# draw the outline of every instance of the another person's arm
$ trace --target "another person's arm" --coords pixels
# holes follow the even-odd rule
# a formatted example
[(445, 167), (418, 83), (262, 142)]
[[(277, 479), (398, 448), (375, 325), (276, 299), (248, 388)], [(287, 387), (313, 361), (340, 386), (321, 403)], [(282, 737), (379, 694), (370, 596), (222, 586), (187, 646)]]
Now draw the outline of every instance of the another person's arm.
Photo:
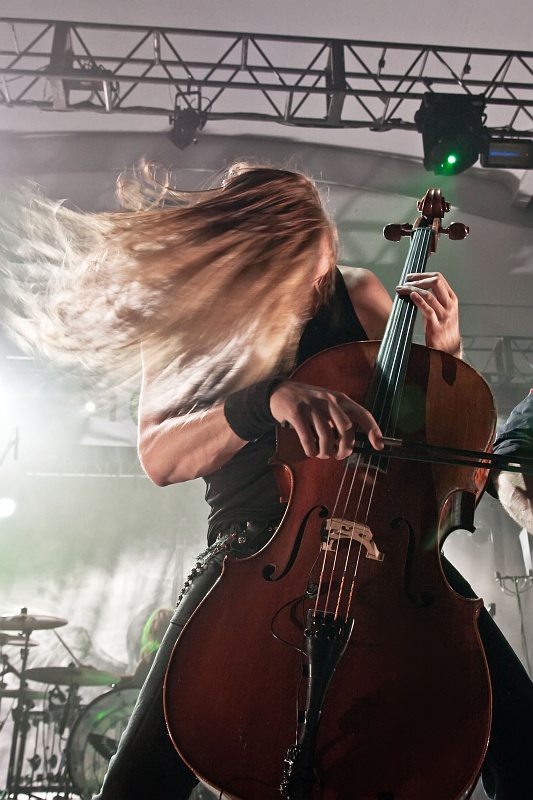
[[(504, 471), (498, 472), (492, 471), (492, 482), (502, 506), (516, 523), (533, 534), (533, 475)], [(533, 389), (529, 395), (514, 408), (504, 426), (498, 430), (493, 449), (495, 453), (510, 456), (520, 461), (520, 456), (533, 457)]]

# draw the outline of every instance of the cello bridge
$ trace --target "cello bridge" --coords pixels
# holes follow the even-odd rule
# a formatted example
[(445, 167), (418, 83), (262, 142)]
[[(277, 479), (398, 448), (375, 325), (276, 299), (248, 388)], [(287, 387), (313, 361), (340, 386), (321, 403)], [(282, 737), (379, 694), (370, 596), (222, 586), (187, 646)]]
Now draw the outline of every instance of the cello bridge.
[(384, 561), (384, 554), (379, 551), (376, 544), (369, 526), (359, 522), (336, 518), (327, 519), (324, 527), (326, 535), (322, 544), (322, 550), (333, 551), (335, 543), (343, 539), (360, 542), (366, 550), (366, 557), (378, 561)]

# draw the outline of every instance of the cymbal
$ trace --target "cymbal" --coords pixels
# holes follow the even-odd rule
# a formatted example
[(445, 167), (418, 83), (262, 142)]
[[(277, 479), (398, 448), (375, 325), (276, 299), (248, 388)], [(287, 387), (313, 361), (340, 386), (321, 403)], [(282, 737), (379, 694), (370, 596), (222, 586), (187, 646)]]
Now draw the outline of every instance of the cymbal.
[(120, 678), (107, 672), (91, 667), (81, 667), (69, 666), (67, 667), (47, 667), (35, 668), (27, 670), (24, 675), (25, 679), (44, 683), (57, 685), (102, 686), (112, 685), (118, 682)]
[(0, 616), (0, 630), (7, 630), (18, 631), (25, 633), (40, 629), (49, 629), (63, 626), (67, 624), (67, 620), (56, 617), (40, 615), (20, 614), (10, 616), (6, 615)]
[(26, 641), (26, 638), (23, 636), (16, 636), (0, 632), (0, 647), (5, 645), (22, 646), (30, 646), (28, 647), (38, 646), (38, 643), (30, 640)]
[(20, 689), (0, 689), (0, 699), (5, 698), (20, 698), (23, 700), (39, 700), (46, 699), (48, 695), (47, 692), (32, 690), (25, 688)]

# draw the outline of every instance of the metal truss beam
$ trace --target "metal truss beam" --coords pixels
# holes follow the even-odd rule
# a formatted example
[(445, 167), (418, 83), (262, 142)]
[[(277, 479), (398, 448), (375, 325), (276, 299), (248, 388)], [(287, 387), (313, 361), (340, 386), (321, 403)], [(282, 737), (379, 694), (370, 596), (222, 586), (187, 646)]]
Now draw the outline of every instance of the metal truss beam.
[[(496, 395), (508, 392), (512, 394), (525, 395), (533, 385), (533, 338), (527, 337), (499, 336), (475, 336), (463, 335), (464, 360), (482, 374)], [(43, 372), (43, 367), (30, 356), (23, 355), (8, 341), (0, 334), (0, 373), (32, 376)], [(423, 344), (423, 337), (419, 334), (416, 338), (419, 343)]]
[(533, 338), (505, 336), (498, 337), (490, 336), (464, 336), (463, 345), (466, 355), (466, 360), (479, 371), (483, 374), (490, 384), (496, 386), (517, 383), (521, 385), (530, 384), (533, 388)]
[(486, 126), (491, 134), (527, 135), (533, 132), (533, 52), (296, 37), (28, 19), (0, 18), (0, 107), (32, 107), (52, 112), (88, 111), (110, 114), (160, 115), (172, 118), (177, 109), (191, 107), (205, 112), (210, 120), (237, 119), (279, 123), (292, 126), (323, 128), (367, 128), (377, 132), (395, 129), (416, 130), (414, 115), (427, 91), (482, 95), (486, 103)]
[(490, 386), (498, 404), (499, 412), (508, 413), (533, 387), (533, 338), (505, 336), (497, 337), (463, 336), (464, 360), (478, 370)]

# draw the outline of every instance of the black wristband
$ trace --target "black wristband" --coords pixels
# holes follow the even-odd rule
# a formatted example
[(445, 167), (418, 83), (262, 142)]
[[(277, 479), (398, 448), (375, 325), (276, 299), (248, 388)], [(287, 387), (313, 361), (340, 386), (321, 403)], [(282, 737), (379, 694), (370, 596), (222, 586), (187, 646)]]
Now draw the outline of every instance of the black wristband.
[(224, 402), (224, 415), (231, 429), (242, 439), (246, 441), (254, 441), (274, 427), (276, 422), (270, 410), (270, 397), (279, 384), (285, 381), (285, 377), (277, 376), (253, 384), (229, 395)]

